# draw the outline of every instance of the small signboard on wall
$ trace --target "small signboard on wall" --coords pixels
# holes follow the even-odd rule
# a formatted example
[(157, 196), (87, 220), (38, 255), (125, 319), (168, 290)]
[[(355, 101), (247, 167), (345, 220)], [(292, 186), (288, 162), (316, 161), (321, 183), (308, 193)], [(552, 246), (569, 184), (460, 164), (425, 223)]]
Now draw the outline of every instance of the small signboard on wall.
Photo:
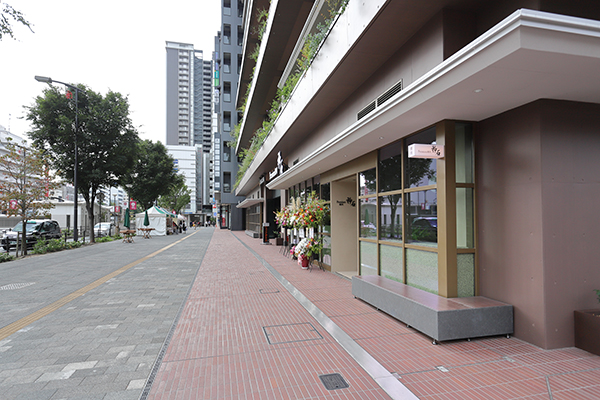
[(418, 158), (437, 159), (444, 158), (444, 145), (428, 144), (412, 144), (408, 146), (408, 158)]

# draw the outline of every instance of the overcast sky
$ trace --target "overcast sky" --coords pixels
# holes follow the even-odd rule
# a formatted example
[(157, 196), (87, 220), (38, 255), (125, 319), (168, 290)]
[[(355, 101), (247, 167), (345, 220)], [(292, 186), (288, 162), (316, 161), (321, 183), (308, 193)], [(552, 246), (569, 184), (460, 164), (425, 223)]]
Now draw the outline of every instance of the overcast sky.
[(35, 97), (41, 94), (47, 84), (35, 81), (34, 76), (38, 75), (73, 84), (83, 83), (95, 91), (104, 94), (110, 89), (128, 96), (132, 120), (142, 139), (165, 142), (165, 129), (166, 41), (190, 43), (198, 50), (203, 50), (205, 59), (210, 59), (214, 46), (214, 38), (220, 27), (220, 0), (173, 0), (162, 2), (147, 2), (139, 0), (109, 0), (97, 1), (75, 0), (2, 0), (20, 11), (33, 26), (33, 33), (21, 25), (13, 25), (17, 41), (5, 36), (0, 42), (0, 124), (16, 135), (25, 137), (30, 125), (24, 118), (24, 105), (31, 105)]

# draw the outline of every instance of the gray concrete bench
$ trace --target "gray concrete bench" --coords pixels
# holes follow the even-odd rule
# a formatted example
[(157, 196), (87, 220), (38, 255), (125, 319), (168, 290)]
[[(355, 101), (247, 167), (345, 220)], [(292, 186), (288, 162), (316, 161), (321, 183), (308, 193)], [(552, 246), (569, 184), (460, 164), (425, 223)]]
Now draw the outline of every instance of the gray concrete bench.
[(434, 344), (441, 341), (499, 335), (509, 335), (513, 333), (513, 309), (511, 305), (480, 296), (457, 298), (447, 298), (379, 276), (353, 276), (352, 281), (352, 292), (355, 297), (362, 300), (430, 337), (434, 340)]
[(249, 230), (245, 230), (245, 234), (253, 238), (259, 238), (260, 236), (261, 235), (257, 232)]

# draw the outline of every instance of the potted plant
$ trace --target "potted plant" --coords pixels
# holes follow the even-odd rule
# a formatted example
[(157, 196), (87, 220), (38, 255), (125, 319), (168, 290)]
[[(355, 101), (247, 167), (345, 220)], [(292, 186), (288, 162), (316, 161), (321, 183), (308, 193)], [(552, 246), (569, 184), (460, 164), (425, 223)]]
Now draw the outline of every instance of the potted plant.
[[(574, 312), (575, 344), (576, 347), (597, 355), (600, 355), (600, 309), (591, 309), (587, 310), (575, 310)], [(600, 290), (595, 290), (598, 297), (598, 301), (600, 302)]]
[(319, 255), (321, 251), (322, 247), (321, 240), (309, 237), (303, 239), (295, 246), (294, 250), (294, 254), (298, 259), (299, 264), (302, 266), (302, 269), (308, 269), (309, 264), (312, 258)]

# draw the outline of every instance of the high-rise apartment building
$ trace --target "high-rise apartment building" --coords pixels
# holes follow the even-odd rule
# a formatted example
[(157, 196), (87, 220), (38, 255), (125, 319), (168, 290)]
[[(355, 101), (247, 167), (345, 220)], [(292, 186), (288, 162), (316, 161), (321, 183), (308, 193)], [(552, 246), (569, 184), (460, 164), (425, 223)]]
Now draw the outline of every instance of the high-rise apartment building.
[[(212, 86), (212, 60), (205, 61), (201, 50), (195, 50), (192, 44), (173, 42), (166, 42), (167, 61), (166, 66), (167, 77), (166, 82), (166, 143), (169, 149), (174, 149), (170, 146), (195, 146), (199, 159), (204, 154), (208, 155), (211, 151), (211, 122), (212, 106), (211, 102)], [(206, 163), (195, 161), (196, 169), (195, 176), (186, 176), (186, 180), (189, 184), (195, 200), (186, 211), (195, 214), (201, 214), (203, 209), (210, 209), (210, 198), (206, 196), (209, 178), (209, 170), (202, 168)], [(174, 152), (170, 150), (171, 154), (175, 156)]]
[(235, 196), (233, 188), (236, 180), (238, 164), (234, 149), (236, 145), (232, 132), (239, 120), (236, 104), (236, 99), (242, 54), (244, 1), (223, 0), (221, 30), (215, 38), (215, 51), (213, 55), (214, 73), (214, 92), (215, 110), (217, 118), (213, 134), (213, 170), (212, 193), (215, 200), (219, 227), (235, 230), (244, 230), (243, 214), (242, 209), (235, 207), (244, 197)]

